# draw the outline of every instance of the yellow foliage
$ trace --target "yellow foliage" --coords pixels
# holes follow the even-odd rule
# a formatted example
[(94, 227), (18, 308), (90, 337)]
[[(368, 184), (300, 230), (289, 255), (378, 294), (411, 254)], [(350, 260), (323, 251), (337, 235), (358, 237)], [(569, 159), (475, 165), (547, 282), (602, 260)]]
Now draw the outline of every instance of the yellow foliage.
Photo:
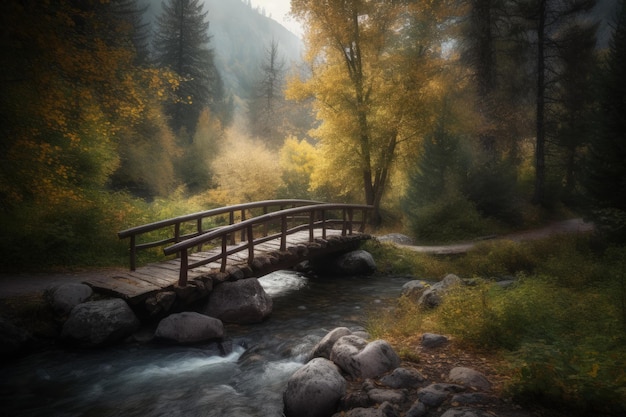
[(274, 198), (278, 189), (282, 184), (281, 173), (276, 156), (263, 144), (231, 131), (225, 141), (219, 154), (213, 163), (213, 170), (218, 185), (220, 204), (235, 204)]

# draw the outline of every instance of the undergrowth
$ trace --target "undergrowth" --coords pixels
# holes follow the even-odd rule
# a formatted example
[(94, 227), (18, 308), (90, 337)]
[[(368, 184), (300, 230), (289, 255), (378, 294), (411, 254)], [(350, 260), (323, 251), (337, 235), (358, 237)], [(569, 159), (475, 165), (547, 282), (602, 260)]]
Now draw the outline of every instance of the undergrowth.
[[(436, 332), (450, 335), (463, 348), (497, 352), (507, 359), (510, 381), (505, 390), (521, 402), (556, 407), (573, 415), (594, 415), (599, 412), (617, 415), (626, 411), (626, 248), (615, 247), (600, 251), (588, 236), (562, 236), (529, 243), (497, 242), (483, 243), (464, 256), (443, 258), (403, 251), (388, 245), (372, 243), (369, 248), (388, 273), (410, 274), (419, 278), (438, 279), (447, 273), (454, 273), (465, 278), (474, 278), (474, 285), (461, 286), (447, 293), (441, 306), (433, 310), (421, 310), (411, 298), (401, 297), (395, 309), (371, 318), (369, 328), (374, 336), (384, 338), (405, 351), (425, 332)], [(505, 289), (495, 283), (495, 278), (515, 277), (515, 284)]]

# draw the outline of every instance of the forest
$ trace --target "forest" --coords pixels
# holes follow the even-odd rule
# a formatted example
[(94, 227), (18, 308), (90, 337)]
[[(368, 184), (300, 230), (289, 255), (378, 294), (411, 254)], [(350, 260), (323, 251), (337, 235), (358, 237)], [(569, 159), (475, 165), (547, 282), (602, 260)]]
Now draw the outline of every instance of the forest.
[[(305, 52), (299, 64), (284, 60), (279, 41), (268, 42), (256, 64), (245, 71), (255, 76), (242, 93), (230, 91), (215, 63), (218, 53), (211, 34), (212, 11), (200, 0), (165, 0), (159, 9), (140, 0), (14, 0), (2, 2), (1, 148), (0, 189), (2, 270), (28, 270), (124, 264), (127, 248), (116, 236), (116, 231), (148, 222), (228, 204), (275, 198), (298, 198), (373, 204), (372, 229), (401, 231), (424, 243), (458, 241), (536, 225), (553, 218), (576, 215), (593, 220), (607, 238), (620, 242), (626, 237), (626, 173), (625, 108), (626, 30), (623, 3), (589, 0), (415, 0), (291, 1), (292, 16), (303, 24)], [(249, 1), (237, 2), (261, 16)]]
[[(626, 400), (626, 275), (626, 11), (623, 0), (291, 0), (291, 15), (304, 26), (302, 59), (287, 60), (285, 43), (270, 37), (262, 49), (252, 45), (253, 32), (233, 37), (243, 44), (215, 42), (242, 27), (211, 29), (225, 2), (194, 0), (3, 0), (0, 4), (0, 159), (0, 272), (69, 271), (84, 268), (122, 266), (128, 263), (128, 246), (115, 233), (126, 228), (225, 205), (276, 198), (299, 198), (373, 205), (369, 228), (373, 234), (404, 233), (423, 245), (465, 241), (538, 226), (556, 219), (581, 217), (595, 224), (596, 234), (554, 238), (526, 244), (485, 240), (465, 256), (445, 258), (414, 254), (374, 241), (368, 244), (384, 274), (437, 278), (453, 272), (476, 283), (454, 291), (440, 310), (424, 312), (403, 296), (395, 307), (373, 316), (367, 330), (394, 343), (405, 360), (414, 361), (416, 338), (426, 331), (452, 335), (458, 346), (477, 355), (488, 354), (503, 370), (509, 395), (524, 405), (553, 407), (546, 415), (624, 415)], [(249, 1), (229, 1), (248, 28), (258, 18), (267, 26), (273, 23)], [(494, 280), (504, 277), (516, 281), (512, 289), (502, 290)], [(157, 250), (139, 261), (162, 257)]]

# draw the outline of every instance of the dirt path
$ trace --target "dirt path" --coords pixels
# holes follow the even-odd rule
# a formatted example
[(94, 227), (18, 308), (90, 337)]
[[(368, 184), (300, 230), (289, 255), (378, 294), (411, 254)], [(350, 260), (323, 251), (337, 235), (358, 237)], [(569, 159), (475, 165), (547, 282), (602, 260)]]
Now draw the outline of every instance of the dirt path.
[[(0, 274), (0, 299), (4, 299), (19, 296), (31, 295), (45, 291), (49, 287), (67, 283), (81, 282), (90, 277), (109, 276), (116, 271), (122, 271), (122, 268), (111, 268), (109, 269), (92, 269), (83, 271), (62, 273), (34, 273)], [(578, 219), (572, 219), (564, 221), (556, 222), (542, 228), (494, 238), (495, 239), (504, 239), (519, 241), (538, 239), (561, 233), (571, 233), (592, 231), (593, 226)], [(462, 243), (442, 246), (401, 246), (417, 252), (436, 254), (458, 254), (466, 252), (477, 244), (477, 242)]]
[[(501, 236), (495, 236), (489, 240), (510, 240), (518, 242), (540, 239), (559, 234), (570, 233), (579, 233), (592, 231), (594, 226), (590, 223), (585, 223), (581, 218), (576, 218), (552, 223), (545, 227)], [(455, 254), (461, 254), (466, 252), (475, 246), (481, 241), (473, 241), (464, 243), (436, 246), (420, 246), (398, 245), (402, 247), (416, 252), (440, 255)]]

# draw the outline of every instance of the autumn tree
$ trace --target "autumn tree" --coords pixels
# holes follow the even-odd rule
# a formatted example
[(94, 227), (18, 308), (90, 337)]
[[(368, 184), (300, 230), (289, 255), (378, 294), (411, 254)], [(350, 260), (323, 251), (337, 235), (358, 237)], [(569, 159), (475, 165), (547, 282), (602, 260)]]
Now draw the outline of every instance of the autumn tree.
[(24, 245), (31, 247), (38, 255), (55, 257), (54, 262), (69, 262), (80, 253), (96, 247), (111, 230), (100, 227), (110, 216), (105, 214), (111, 207), (104, 203), (109, 196), (107, 187), (112, 174), (121, 166), (120, 143), (132, 138), (131, 132), (141, 130), (144, 122), (154, 110), (160, 108), (160, 100), (171, 91), (170, 77), (158, 70), (133, 66), (136, 51), (132, 48), (127, 25), (118, 20), (105, 18), (110, 12), (111, 3), (94, 0), (77, 2), (5, 1), (0, 6), (2, 25), (0, 59), (3, 71), (0, 77), (0, 118), (2, 162), (0, 166), (0, 206), (3, 210), (1, 235), (10, 237), (3, 241), (3, 248), (14, 252)]
[(292, 83), (289, 92), (291, 98), (314, 97), (317, 116), (321, 124), (314, 134), (320, 141), (320, 147), (327, 169), (312, 177), (331, 181), (341, 187), (346, 198), (354, 191), (355, 179), (360, 180), (360, 187), (365, 203), (374, 206), (373, 223), (379, 223), (381, 219), (381, 202), (393, 171), (398, 151), (411, 140), (417, 138), (423, 126), (419, 119), (425, 115), (422, 98), (427, 95), (433, 68), (429, 59), (439, 57), (440, 45), (428, 30), (443, 22), (435, 9), (438, 5), (379, 1), (329, 1), (293, 0), (291, 12), (306, 25), (307, 59), (312, 76), (304, 81)]
[(225, 205), (245, 202), (256, 201), (275, 198), (278, 190), (282, 183), (280, 166), (276, 163), (275, 153), (269, 150), (265, 144), (258, 140), (251, 139), (231, 131), (213, 162), (212, 169), (217, 188), (212, 190), (213, 200)]
[(155, 63), (162, 68), (168, 68), (180, 76), (180, 84), (176, 92), (175, 100), (167, 105), (167, 112), (170, 118), (172, 128), (177, 132), (184, 128), (191, 140), (199, 115), (203, 108), (221, 100), (217, 95), (221, 86), (221, 81), (214, 63), (213, 50), (208, 47), (211, 39), (209, 32), (208, 11), (203, 11), (203, 4), (198, 0), (168, 0), (163, 2), (161, 14), (157, 17), (154, 45)]

